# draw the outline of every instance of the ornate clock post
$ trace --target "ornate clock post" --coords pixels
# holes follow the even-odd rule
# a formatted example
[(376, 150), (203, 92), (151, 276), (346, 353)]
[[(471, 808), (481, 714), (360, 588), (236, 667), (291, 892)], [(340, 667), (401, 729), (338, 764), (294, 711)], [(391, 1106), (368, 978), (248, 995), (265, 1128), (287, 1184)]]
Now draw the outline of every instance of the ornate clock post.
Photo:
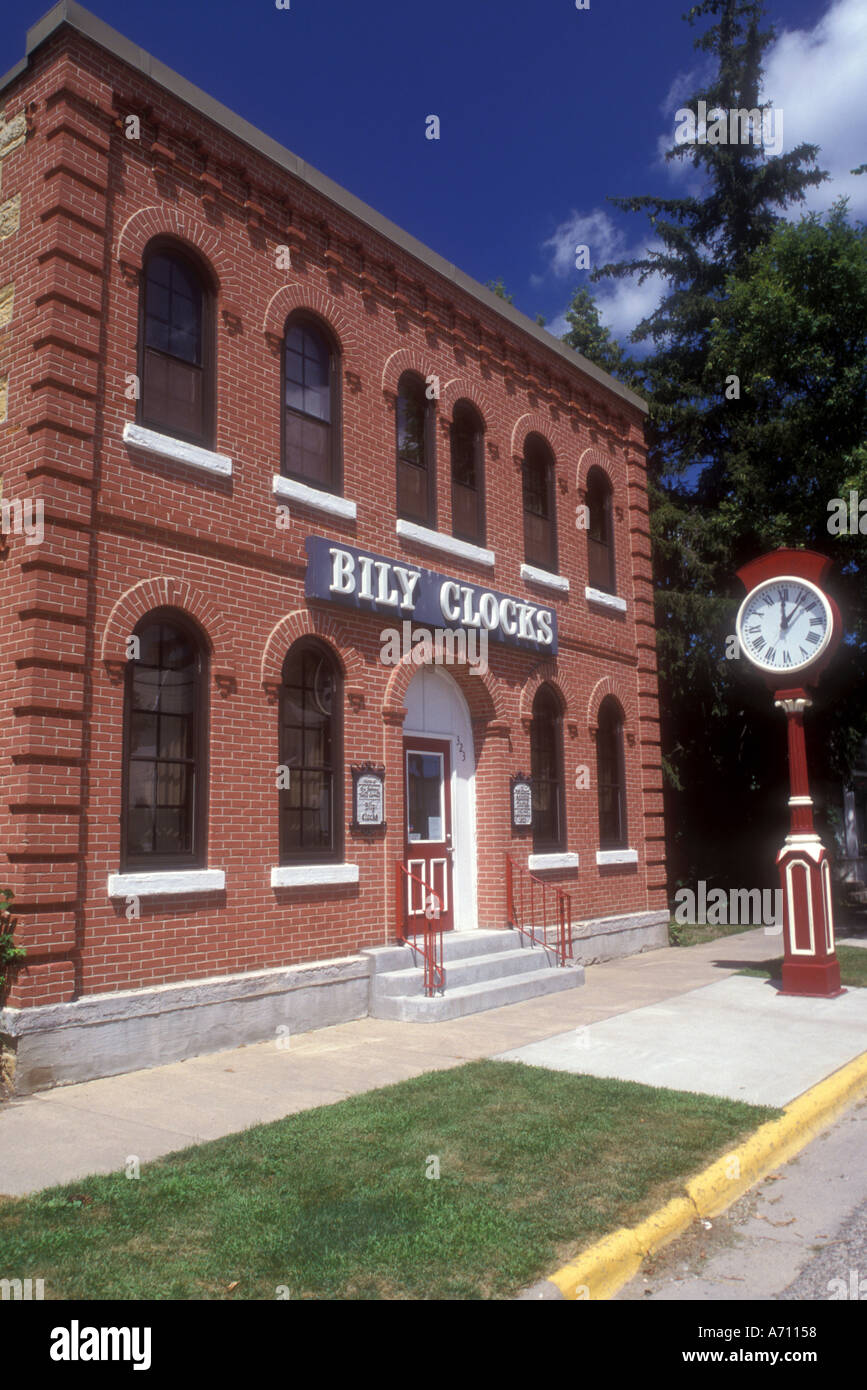
[(776, 861), (779, 868), (784, 906), (783, 994), (832, 998), (843, 993), (835, 950), (830, 870), (826, 851), (814, 827), (812, 799), (810, 795), (804, 729), (804, 711), (812, 705), (811, 693), (841, 638), (841, 619), (835, 601), (819, 587), (831, 567), (829, 559), (814, 552), (780, 549), (748, 563), (736, 573), (748, 592), (737, 617), (737, 635), (744, 654), (764, 675), (774, 694), (775, 706), (786, 712), (790, 782), (790, 831)]

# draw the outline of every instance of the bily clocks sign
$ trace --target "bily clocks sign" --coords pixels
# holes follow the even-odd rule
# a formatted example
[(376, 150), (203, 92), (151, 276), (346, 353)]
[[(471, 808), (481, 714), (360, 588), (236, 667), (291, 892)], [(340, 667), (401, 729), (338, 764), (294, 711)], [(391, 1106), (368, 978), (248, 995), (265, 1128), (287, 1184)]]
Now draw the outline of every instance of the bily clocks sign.
[(308, 558), (305, 586), (305, 597), (332, 602), (385, 617), (410, 619), (433, 628), (479, 629), (497, 641), (550, 654), (557, 653), (557, 614), (550, 609), (435, 572), (335, 543), (320, 537), (308, 537), (305, 542)]

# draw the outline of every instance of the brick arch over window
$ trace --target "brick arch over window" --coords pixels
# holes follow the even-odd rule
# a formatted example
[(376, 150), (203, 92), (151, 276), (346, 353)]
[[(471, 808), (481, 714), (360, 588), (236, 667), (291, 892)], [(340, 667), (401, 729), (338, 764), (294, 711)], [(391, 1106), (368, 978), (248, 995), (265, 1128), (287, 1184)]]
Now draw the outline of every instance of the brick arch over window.
[(454, 407), (459, 400), (468, 400), (476, 406), (482, 418), (486, 431), (490, 429), (494, 414), (492, 403), (487, 395), (474, 382), (464, 377), (456, 377), (441, 385), (439, 404), (440, 421), (447, 426), (451, 424)]
[(599, 709), (604, 699), (609, 696), (613, 696), (620, 706), (623, 715), (625, 730), (634, 735), (637, 728), (637, 711), (634, 696), (618, 679), (607, 676), (600, 679), (592, 690), (587, 708), (587, 725), (592, 734), (597, 730)]
[(123, 594), (114, 604), (103, 631), (100, 655), (113, 679), (123, 674), (127, 661), (127, 640), (138, 621), (152, 611), (161, 608), (176, 608), (194, 619), (202, 631), (208, 650), (214, 676), (218, 681), (234, 679), (238, 661), (235, 632), (223, 613), (188, 582), (161, 575), (141, 581)]
[(559, 665), (555, 657), (544, 660), (534, 667), (521, 689), (519, 707), (520, 719), (525, 729), (529, 729), (533, 715), (533, 706), (536, 694), (542, 685), (547, 684), (552, 686), (559, 699), (564, 720), (571, 724), (576, 720), (579, 707), (577, 693), (573, 681)]
[(586, 488), (587, 476), (592, 468), (598, 468), (607, 476), (613, 492), (617, 492), (618, 486), (622, 487), (623, 481), (622, 477), (618, 479), (614, 464), (599, 449), (592, 447), (588, 447), (582, 453), (578, 461), (576, 472), (576, 486), (582, 493)]
[(344, 626), (329, 616), (305, 608), (292, 611), (279, 620), (270, 633), (263, 648), (260, 669), (260, 679), (270, 698), (275, 699), (282, 683), (283, 666), (287, 651), (302, 636), (317, 636), (333, 648), (344, 679), (346, 698), (353, 704), (363, 705), (365, 689), (365, 670), (363, 661)]
[(358, 353), (357, 335), (345, 311), (329, 296), (318, 290), (301, 283), (293, 283), (279, 288), (272, 296), (266, 308), (262, 323), (262, 331), (267, 338), (282, 342), (288, 317), (294, 310), (305, 310), (320, 317), (332, 331), (337, 340), (342, 355)]
[(244, 301), (240, 283), (214, 229), (199, 221), (185, 211), (165, 206), (151, 206), (139, 210), (128, 219), (118, 236), (117, 258), (122, 270), (130, 274), (137, 274), (142, 268), (144, 251), (148, 243), (157, 236), (172, 237), (196, 250), (208, 263), (218, 283), (221, 310), (240, 318), (239, 305)]
[[(450, 665), (442, 668), (455, 679), (467, 703), (472, 721), (499, 722), (503, 719), (496, 685), (488, 671), (478, 676), (470, 673), (469, 669), (460, 665)], [(388, 680), (382, 701), (381, 712), (385, 722), (402, 722), (404, 699), (410, 683), (420, 667), (408, 652), (394, 668)]]
[(529, 412), (518, 418), (513, 427), (510, 448), (511, 455), (516, 464), (520, 464), (523, 459), (526, 438), (531, 433), (537, 433), (545, 439), (552, 451), (558, 468), (562, 466), (568, 456), (569, 446), (567, 439), (560, 428), (552, 425), (551, 420), (538, 412)]
[(429, 376), (439, 374), (432, 360), (419, 350), (412, 348), (401, 348), (392, 353), (385, 363), (382, 374), (382, 389), (384, 394), (396, 399), (399, 381), (404, 372), (411, 371), (425, 379)]

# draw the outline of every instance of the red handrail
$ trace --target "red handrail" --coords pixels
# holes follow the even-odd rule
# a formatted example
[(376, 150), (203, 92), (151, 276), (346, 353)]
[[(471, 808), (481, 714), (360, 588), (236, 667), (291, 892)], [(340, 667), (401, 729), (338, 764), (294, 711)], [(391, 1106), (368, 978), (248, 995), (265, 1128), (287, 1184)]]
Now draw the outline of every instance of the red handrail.
[[(515, 864), (511, 856), (506, 854), (507, 914), (509, 925), (528, 937), (533, 945), (542, 945), (545, 949), (555, 951), (558, 965), (565, 967), (567, 960), (573, 957), (571, 921), (571, 896), (567, 891), (537, 878), (520, 864)], [(556, 935), (556, 946), (547, 941), (548, 907), (547, 895), (550, 891), (554, 896)], [(528, 886), (530, 920), (528, 924), (525, 912), (525, 880)], [(536, 900), (541, 895), (541, 924), (537, 921)], [(519, 892), (515, 893), (515, 875), (517, 869)], [(541, 938), (537, 938), (536, 932), (541, 926)], [(542, 891), (539, 895), (536, 890), (536, 886)]]
[[(445, 975), (443, 963), (443, 931), (440, 922), (442, 907), (442, 899), (435, 889), (426, 885), (422, 879), (408, 870), (401, 860), (396, 860), (396, 906), (397, 939), (409, 945), (423, 956), (425, 994), (430, 998), (437, 990), (444, 994), (445, 984)], [(407, 907), (404, 880), (414, 879), (424, 891), (423, 901), (428, 902), (428, 893), (436, 899), (437, 905), (434, 917), (430, 918), (424, 912), (422, 932), (424, 939), (423, 946), (410, 939), (407, 933)], [(417, 931), (409, 934), (417, 937)]]

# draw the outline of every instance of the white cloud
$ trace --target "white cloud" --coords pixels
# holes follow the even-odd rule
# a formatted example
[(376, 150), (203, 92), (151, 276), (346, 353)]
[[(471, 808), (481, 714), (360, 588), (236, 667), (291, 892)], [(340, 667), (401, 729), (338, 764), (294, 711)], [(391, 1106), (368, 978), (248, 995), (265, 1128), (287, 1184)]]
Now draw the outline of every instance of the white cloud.
[[(806, 193), (806, 207), (816, 210), (825, 209), (837, 196), (850, 195), (850, 215), (863, 216), (867, 211), (867, 176), (852, 177), (849, 170), (867, 161), (867, 114), (865, 108), (867, 61), (867, 7), (862, 0), (837, 0), (812, 30), (783, 30), (765, 59), (764, 89), (776, 107), (783, 110), (785, 119), (785, 152), (804, 142), (821, 146), (817, 164), (831, 173), (831, 179)], [(787, 215), (798, 217), (804, 205), (797, 205)]]
[[(817, 164), (832, 176), (826, 182), (806, 191), (804, 203), (791, 204), (784, 215), (796, 221), (805, 210), (826, 210), (839, 195), (850, 196), (849, 214), (862, 217), (867, 211), (867, 176), (852, 176), (850, 170), (867, 161), (867, 117), (864, 100), (867, 69), (867, 6), (863, 0), (835, 0), (811, 29), (782, 29), (765, 54), (762, 102), (770, 101), (783, 116), (783, 154), (806, 142), (821, 146)], [(671, 121), (656, 139), (656, 155), (674, 180), (681, 182), (691, 177), (689, 192), (697, 193), (696, 172), (688, 157), (665, 162), (664, 153), (674, 145), (674, 109), (681, 104), (688, 79), (697, 78), (696, 92), (713, 74), (696, 70), (674, 78), (661, 108)]]
[(594, 268), (613, 259), (622, 259), (625, 237), (608, 212), (601, 208), (595, 208), (588, 215), (573, 211), (567, 219), (558, 225), (552, 236), (543, 243), (542, 250), (551, 249), (550, 270), (559, 277), (576, 275), (576, 247), (586, 245), (589, 249), (590, 266)]

